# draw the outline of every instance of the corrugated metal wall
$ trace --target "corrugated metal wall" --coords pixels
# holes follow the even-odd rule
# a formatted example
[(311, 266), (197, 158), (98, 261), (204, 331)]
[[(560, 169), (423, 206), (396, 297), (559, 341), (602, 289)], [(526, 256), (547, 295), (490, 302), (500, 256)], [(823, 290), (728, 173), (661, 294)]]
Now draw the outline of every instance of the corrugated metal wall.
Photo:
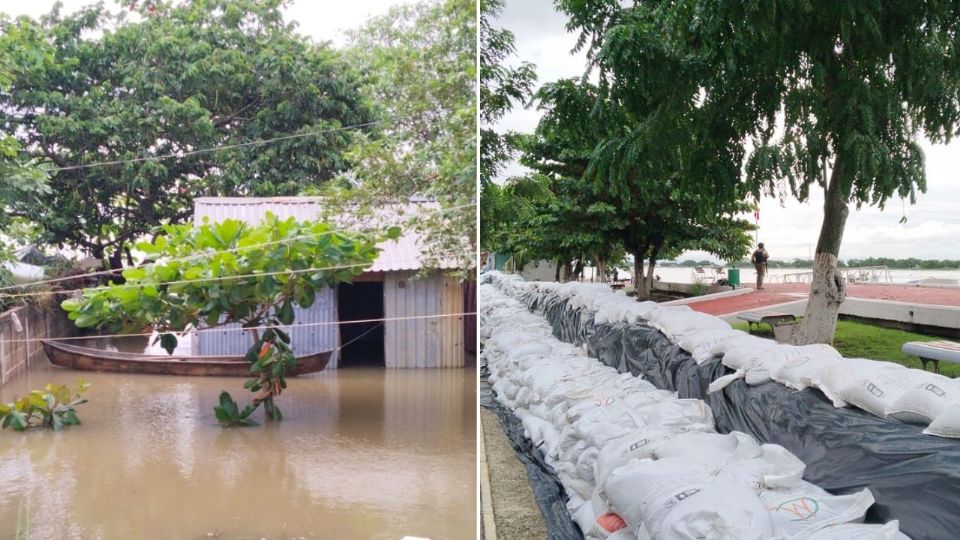
[[(317, 295), (316, 302), (310, 309), (295, 308), (295, 323), (290, 327), (283, 328), (291, 335), (294, 352), (298, 355), (304, 355), (322, 351), (334, 351), (327, 368), (335, 368), (337, 364), (337, 318), (335, 304), (337, 298), (332, 289), (325, 289)], [(235, 330), (240, 324), (233, 324), (211, 331), (201, 332), (194, 341), (194, 354), (207, 355), (241, 355), (246, 353), (251, 343), (249, 334)], [(310, 323), (326, 323), (318, 326), (302, 326)]]
[[(308, 310), (295, 308), (296, 318), (291, 333), (294, 351), (299, 355), (327, 351), (336, 351), (338, 335), (337, 328), (336, 299), (335, 291), (328, 289), (317, 295), (316, 303)], [(318, 208), (315, 201), (309, 200), (299, 201), (295, 198), (288, 198), (274, 204), (237, 204), (235, 200), (225, 200), (221, 203), (205, 199), (195, 204), (194, 224), (200, 224), (205, 216), (214, 222), (230, 219), (239, 219), (252, 224), (261, 222), (267, 210), (281, 218), (294, 217), (299, 220), (315, 220), (318, 216)], [(228, 331), (201, 333), (194, 342), (194, 353), (199, 354), (245, 354), (251, 342), (247, 334), (232, 330)], [(296, 327), (307, 323), (332, 323), (324, 326)], [(338, 364), (335, 352), (327, 368), (334, 368)]]
[[(387, 368), (415, 368), (462, 367), (464, 362), (463, 339), (463, 315), (450, 317), (413, 319), (402, 321), (386, 321), (385, 326), (385, 363)], [(457, 280), (435, 273), (423, 278), (414, 279), (411, 272), (392, 272), (386, 274), (384, 284), (384, 309), (386, 318), (409, 317), (443, 314), (459, 314), (463, 312), (463, 299), (462, 290)]]
[[(446, 314), (459, 314), (452, 317), (385, 322), (385, 366), (391, 368), (461, 367), (464, 363), (464, 316), (464, 296), (461, 282), (437, 273), (421, 279), (412, 279), (414, 272), (386, 271), (384, 275), (384, 310), (386, 318)], [(214, 222), (230, 218), (258, 224), (267, 210), (282, 218), (293, 217), (299, 220), (318, 219), (319, 199), (290, 197), (269, 199), (198, 199), (195, 204), (194, 222), (200, 224), (205, 216)], [(291, 332), (295, 351), (300, 354), (336, 349), (339, 342), (338, 326), (330, 325), (295, 329)], [(239, 331), (202, 333), (194, 344), (196, 354), (244, 354), (249, 346), (249, 338)], [(297, 310), (296, 324), (338, 321), (335, 291), (329, 290), (318, 296), (316, 304), (308, 310)], [(335, 353), (328, 368), (338, 366)]]
[(464, 299), (464, 307), (463, 312), (468, 313), (475, 313), (471, 315), (464, 316), (464, 348), (468, 353), (476, 354), (477, 348), (477, 318), (475, 314), (477, 310), (477, 284), (475, 280), (468, 280), (463, 283)]

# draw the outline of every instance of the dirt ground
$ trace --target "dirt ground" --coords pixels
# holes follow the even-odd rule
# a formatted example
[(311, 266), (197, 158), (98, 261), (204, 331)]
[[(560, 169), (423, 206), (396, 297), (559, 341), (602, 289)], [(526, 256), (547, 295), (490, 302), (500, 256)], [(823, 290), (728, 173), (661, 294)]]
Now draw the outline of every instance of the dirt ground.
[[(490, 505), (482, 505), (482, 510), (492, 507), (493, 521), (495, 525), (495, 531), (491, 531), (485, 526), (483, 538), (488, 539), (495, 538), (501, 540), (519, 540), (547, 538), (547, 531), (544, 521), (535, 501), (528, 479), (525, 466), (518, 460), (496, 416), (482, 407), (480, 411), (482, 429), (481, 484), (488, 482), (490, 497)], [(481, 498), (486, 490), (481, 489)], [(487, 478), (483, 478), (485, 467)], [(490, 522), (481, 520), (485, 524)]]

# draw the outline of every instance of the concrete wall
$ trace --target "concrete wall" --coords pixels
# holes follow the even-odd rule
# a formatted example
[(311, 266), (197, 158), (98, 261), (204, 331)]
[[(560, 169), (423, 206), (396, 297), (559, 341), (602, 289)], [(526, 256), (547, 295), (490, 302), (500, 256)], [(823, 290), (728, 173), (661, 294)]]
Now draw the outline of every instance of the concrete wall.
[(888, 323), (891, 327), (948, 337), (954, 339), (960, 339), (960, 308), (947, 306), (913, 304), (901, 302), (878, 300), (868, 300), (856, 298), (848, 298), (841, 304), (840, 315), (859, 320), (881, 324)]
[[(688, 294), (693, 294), (694, 288), (694, 284), (684, 283), (660, 282), (654, 282), (652, 288), (656, 291), (660, 291), (690, 295)], [(708, 285), (704, 284), (700, 294), (704, 295), (733, 290), (732, 286)]]
[(24, 373), (34, 362), (46, 360), (41, 341), (28, 341), (52, 337), (58, 337), (74, 335), (76, 331), (75, 327), (58, 306), (56, 304), (43, 308), (25, 306), (17, 307), (0, 314), (0, 385)]

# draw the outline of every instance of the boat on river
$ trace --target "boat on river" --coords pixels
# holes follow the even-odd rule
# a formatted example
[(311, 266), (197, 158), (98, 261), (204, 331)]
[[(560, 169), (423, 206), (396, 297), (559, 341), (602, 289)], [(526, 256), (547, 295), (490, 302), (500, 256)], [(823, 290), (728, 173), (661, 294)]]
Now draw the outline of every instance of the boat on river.
[[(208, 376), (250, 376), (250, 363), (242, 356), (184, 355), (161, 355), (108, 351), (48, 340), (43, 340), (43, 346), (49, 360), (55, 365), (62, 367), (88, 371), (170, 375)], [(322, 371), (330, 360), (331, 350), (298, 357), (295, 369), (288, 371), (287, 376), (300, 375)]]

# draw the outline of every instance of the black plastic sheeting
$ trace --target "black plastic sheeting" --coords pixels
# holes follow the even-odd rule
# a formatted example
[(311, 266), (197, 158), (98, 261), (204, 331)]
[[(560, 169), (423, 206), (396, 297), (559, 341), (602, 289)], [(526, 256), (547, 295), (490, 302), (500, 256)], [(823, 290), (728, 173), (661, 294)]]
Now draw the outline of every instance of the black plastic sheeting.
[(480, 405), (488, 409), (496, 415), (519, 460), (525, 465), (529, 481), (537, 504), (544, 518), (550, 540), (580, 540), (584, 538), (579, 528), (572, 519), (566, 507), (567, 496), (554, 471), (544, 460), (542, 455), (535, 447), (533, 442), (525, 436), (522, 422), (508, 409), (493, 398), (493, 391), (488, 382), (488, 372), (485, 365), (481, 365), (481, 377), (479, 397)]
[(921, 427), (879, 418), (858, 409), (837, 409), (817, 390), (796, 391), (774, 382), (748, 387), (741, 378), (717, 393), (707, 394), (707, 387), (714, 379), (732, 372), (717, 360), (697, 365), (689, 354), (674, 344), (661, 332), (644, 324), (595, 324), (592, 314), (568, 307), (569, 301), (550, 293), (525, 295), (524, 302), (548, 319), (557, 338), (574, 343), (586, 343), (591, 354), (607, 365), (644, 377), (659, 388), (677, 391), (680, 398), (700, 398), (711, 405), (719, 432), (739, 431), (751, 434), (761, 442), (782, 445), (806, 463), (805, 479), (838, 495), (869, 488), (877, 501), (867, 513), (867, 522), (880, 523), (898, 518), (901, 530), (915, 540), (960, 538), (960, 441), (924, 435)]

